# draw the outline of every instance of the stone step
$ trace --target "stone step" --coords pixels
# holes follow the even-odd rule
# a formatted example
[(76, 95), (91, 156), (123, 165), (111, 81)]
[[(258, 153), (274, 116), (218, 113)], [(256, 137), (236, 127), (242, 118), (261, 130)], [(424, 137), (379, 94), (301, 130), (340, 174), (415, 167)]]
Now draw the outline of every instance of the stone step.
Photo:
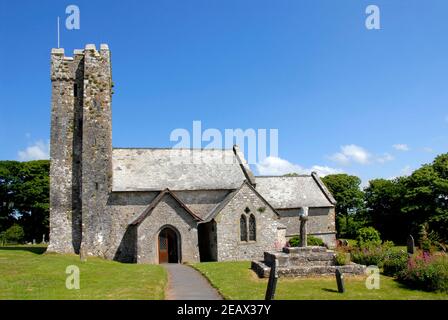
[(323, 252), (303, 251), (305, 252), (288, 254), (283, 252), (264, 252), (264, 261), (266, 265), (271, 266), (274, 262), (277, 258), (279, 267), (302, 266), (310, 266), (314, 265), (319, 266), (326, 266), (334, 264), (334, 259), (335, 253), (332, 251)]

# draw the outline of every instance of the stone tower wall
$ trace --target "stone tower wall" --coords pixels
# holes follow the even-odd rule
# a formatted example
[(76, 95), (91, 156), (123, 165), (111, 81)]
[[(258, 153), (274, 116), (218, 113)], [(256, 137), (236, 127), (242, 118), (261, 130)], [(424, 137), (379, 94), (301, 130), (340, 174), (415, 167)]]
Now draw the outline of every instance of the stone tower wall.
[(51, 108), (51, 141), (50, 192), (50, 243), (48, 251), (68, 253), (79, 253), (81, 239), (80, 172), (81, 161), (80, 154), (82, 137), (78, 128), (80, 124), (79, 118), (82, 111), (82, 99), (78, 99), (76, 90), (82, 82), (83, 74), (83, 55), (77, 54), (72, 58), (64, 56), (64, 49), (53, 49), (51, 53), (51, 81), (52, 85)]
[(112, 154), (111, 99), (112, 81), (111, 74), (110, 51), (106, 44), (101, 46), (98, 52), (94, 45), (87, 45), (84, 52), (83, 120), (82, 135), (82, 211), (83, 215), (82, 224), (83, 234), (81, 248), (82, 252), (88, 255), (105, 256), (108, 246), (108, 240), (111, 229), (111, 217), (107, 209), (107, 205), (112, 186)]

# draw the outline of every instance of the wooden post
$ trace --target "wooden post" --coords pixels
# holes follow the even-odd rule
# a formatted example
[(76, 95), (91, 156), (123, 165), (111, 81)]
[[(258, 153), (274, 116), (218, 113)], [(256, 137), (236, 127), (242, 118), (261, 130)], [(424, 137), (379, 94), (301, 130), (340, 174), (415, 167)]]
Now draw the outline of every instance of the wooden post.
[(336, 280), (339, 294), (340, 293), (344, 293), (345, 291), (344, 280), (343, 275), (338, 268), (337, 270), (336, 268), (335, 276), (336, 274)]
[(271, 267), (268, 284), (265, 297), (265, 300), (274, 300), (276, 288), (278, 277), (278, 261), (276, 258), (275, 260)]

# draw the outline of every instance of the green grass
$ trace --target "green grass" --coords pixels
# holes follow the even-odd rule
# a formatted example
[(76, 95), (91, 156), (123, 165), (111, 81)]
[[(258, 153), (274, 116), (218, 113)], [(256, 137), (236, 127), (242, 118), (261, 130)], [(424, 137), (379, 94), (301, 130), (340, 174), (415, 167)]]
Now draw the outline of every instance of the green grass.
[[(277, 300), (320, 299), (330, 300), (334, 299), (361, 300), (373, 299), (377, 300), (414, 299), (448, 299), (448, 294), (435, 293), (409, 289), (394, 280), (393, 278), (381, 275), (380, 280), (380, 289), (376, 289), (368, 290), (365, 285), (365, 276), (349, 277), (344, 278), (345, 282), (346, 292), (342, 294), (338, 293), (335, 277), (295, 278), (296, 279), (279, 278), (277, 286), (276, 297)], [(247, 299), (253, 300), (264, 299), (265, 292), (267, 285), (267, 279), (259, 279), (256, 275), (250, 268), (250, 262), (211, 262), (207, 263), (199, 263), (192, 265), (198, 270), (207, 277), (214, 287), (218, 289), (225, 299), (232, 299), (236, 300)]]
[[(0, 299), (163, 299), (167, 278), (166, 269), (157, 265), (147, 265), (127, 264), (96, 258), (88, 258), (86, 262), (81, 262), (78, 256), (74, 255), (42, 254), (46, 248), (38, 245), (31, 246), (0, 247)], [(80, 270), (80, 289), (67, 289), (65, 284), (68, 276), (65, 272), (68, 265), (77, 265)]]

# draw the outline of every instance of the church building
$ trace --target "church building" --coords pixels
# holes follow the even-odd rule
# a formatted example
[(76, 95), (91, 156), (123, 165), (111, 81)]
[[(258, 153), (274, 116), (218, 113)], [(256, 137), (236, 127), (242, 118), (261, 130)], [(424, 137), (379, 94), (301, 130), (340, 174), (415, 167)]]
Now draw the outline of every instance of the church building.
[(281, 250), (289, 238), (298, 235), (300, 212), (308, 211), (308, 234), (321, 238), (329, 248), (335, 246), (335, 201), (316, 173), (291, 177), (283, 176), (254, 176), (238, 146), (228, 149), (112, 148), (112, 77), (110, 52), (107, 45), (102, 44), (98, 51), (94, 45), (88, 45), (82, 50), (75, 50), (73, 57), (66, 57), (63, 49), (52, 49), (51, 58), (52, 107), (51, 112), (50, 225), (50, 239), (49, 252), (68, 253), (97, 256), (124, 262), (145, 263), (174, 263), (208, 261), (250, 260), (263, 258), (263, 251)]

